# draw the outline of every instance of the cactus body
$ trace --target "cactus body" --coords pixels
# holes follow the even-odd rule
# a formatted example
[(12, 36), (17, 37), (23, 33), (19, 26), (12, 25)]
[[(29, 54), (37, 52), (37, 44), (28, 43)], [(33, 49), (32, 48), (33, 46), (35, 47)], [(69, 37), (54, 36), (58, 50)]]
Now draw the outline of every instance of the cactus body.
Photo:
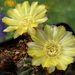
[(31, 58), (25, 58), (27, 59), (23, 59), (18, 63), (17, 68), (18, 66), (18, 74), (21, 75), (42, 75), (42, 74), (38, 67), (34, 66), (36, 67), (32, 66)]

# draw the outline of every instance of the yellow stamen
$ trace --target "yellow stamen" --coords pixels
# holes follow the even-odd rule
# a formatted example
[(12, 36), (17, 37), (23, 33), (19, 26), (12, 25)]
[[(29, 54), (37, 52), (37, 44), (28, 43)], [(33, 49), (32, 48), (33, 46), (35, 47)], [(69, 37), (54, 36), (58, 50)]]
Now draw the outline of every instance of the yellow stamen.
[(45, 43), (44, 48), (44, 50), (47, 56), (51, 57), (55, 57), (59, 55), (60, 53), (61, 46), (57, 41), (49, 40)]
[(31, 16), (25, 15), (20, 19), (19, 20), (19, 25), (22, 26), (29, 26), (32, 22), (33, 24), (33, 18)]

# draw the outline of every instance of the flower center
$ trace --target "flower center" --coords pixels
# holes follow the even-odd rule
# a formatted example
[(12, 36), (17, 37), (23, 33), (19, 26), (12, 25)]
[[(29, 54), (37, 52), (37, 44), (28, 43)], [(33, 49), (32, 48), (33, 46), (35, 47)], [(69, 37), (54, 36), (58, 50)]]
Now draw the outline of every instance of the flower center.
[(29, 26), (32, 22), (33, 24), (33, 20), (31, 16), (30, 15), (26, 15), (22, 17), (19, 21), (19, 25), (22, 26)]
[(47, 56), (51, 57), (55, 57), (59, 55), (61, 47), (61, 46), (58, 42), (51, 40), (50, 40), (46, 42), (44, 46), (44, 50)]

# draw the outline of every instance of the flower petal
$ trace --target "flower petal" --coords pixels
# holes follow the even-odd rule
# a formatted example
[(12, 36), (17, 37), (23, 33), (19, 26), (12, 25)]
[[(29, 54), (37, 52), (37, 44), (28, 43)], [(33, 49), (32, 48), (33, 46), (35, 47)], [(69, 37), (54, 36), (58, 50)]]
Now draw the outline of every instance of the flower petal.
[(51, 63), (50, 62), (50, 58), (47, 57), (45, 58), (41, 61), (42, 67), (50, 67)]
[(20, 28), (16, 30), (16, 33), (20, 35), (21, 35), (28, 30), (26, 29), (28, 28), (23, 29), (25, 28)]
[[(62, 64), (67, 64), (65, 65), (72, 63), (73, 63), (73, 58), (69, 56), (64, 55), (60, 55), (58, 58), (58, 60), (61, 64), (62, 61)], [(64, 61), (65, 61), (65, 62), (64, 63)]]
[[(66, 30), (64, 26), (59, 26), (57, 27), (57, 30), (55, 30), (55, 36), (54, 36), (54, 40), (57, 40), (60, 41), (66, 35)], [(61, 34), (61, 33), (63, 33)], [(62, 35), (62, 34), (64, 34)]]
[(25, 29), (27, 28), (23, 29), (25, 28), (19, 28), (15, 31), (14, 36), (14, 38), (16, 38), (21, 35), (25, 32), (27, 31)]
[(44, 51), (40, 49), (30, 47), (29, 49), (28, 47), (28, 54), (31, 56), (36, 57), (34, 56), (38, 57), (41, 57), (45, 55)]
[(8, 25), (17, 25), (18, 24), (17, 20), (12, 19), (7, 17), (5, 17), (1, 20)]
[(10, 32), (14, 30), (15, 30), (15, 28), (11, 26), (7, 27), (7, 28), (2, 31), (4, 32)]
[(65, 55), (70, 56), (75, 56), (75, 48), (66, 48), (68, 49), (63, 49), (62, 53)]
[(57, 69), (61, 70), (65, 70), (66, 69), (68, 64), (73, 63), (73, 58), (68, 56), (62, 55), (61, 54), (58, 58), (58, 60), (60, 63), (56, 65)]
[(53, 29), (53, 34), (52, 39), (54, 40), (57, 33), (57, 26), (54, 26)]
[(38, 25), (38, 23), (30, 23), (32, 24), (28, 27), (37, 27)]
[(57, 58), (53, 58), (51, 59), (50, 60), (50, 61), (53, 66), (57, 66), (55, 65), (59, 64), (59, 62)]
[(21, 16), (25, 15), (24, 14), (23, 10), (22, 9), (22, 4), (17, 4), (15, 9), (18, 11)]
[(49, 67), (53, 65), (53, 66), (57, 66), (55, 65), (59, 64), (59, 62), (57, 58), (52, 58), (52, 59), (48, 57), (44, 59), (43, 59), (41, 63), (43, 67)]
[(45, 16), (45, 13), (48, 11), (45, 9), (41, 11), (35, 18), (35, 20), (37, 20)]
[(52, 65), (55, 66), (58, 64), (59, 64), (59, 62), (56, 58), (54, 59), (55, 58), (49, 59), (51, 58), (47, 57), (43, 59), (41, 63), (43, 67), (51, 67)]
[(70, 46), (75, 44), (75, 36), (71, 35), (65, 39), (61, 42), (62, 46), (66, 47), (64, 46)]
[(67, 66), (67, 65), (61, 63), (56, 66), (58, 70), (66, 70)]
[(22, 5), (22, 11), (23, 11), (25, 15), (29, 14), (30, 10), (30, 5), (28, 1), (25, 1)]
[(27, 45), (29, 47), (40, 48), (43, 46), (38, 45), (34, 42), (28, 42)]
[(15, 32), (14, 35), (14, 39), (16, 39), (19, 35), (19, 34)]
[(38, 3), (39, 2), (34, 2), (31, 4), (30, 13), (29, 14), (33, 15), (35, 11), (36, 7), (37, 9)]
[(55, 66), (49, 66), (51, 67), (47, 67), (47, 71), (50, 73), (51, 73), (55, 70)]
[(62, 42), (70, 36), (72, 35), (72, 32), (70, 32), (66, 31), (66, 35), (60, 40), (60, 44)]
[(52, 27), (48, 25), (45, 25), (44, 30), (45, 33), (47, 37), (47, 39), (52, 39)]
[(40, 40), (44, 42), (48, 41), (46, 39), (46, 37), (44, 31), (42, 29), (38, 28), (37, 30), (36, 28), (36, 32), (37, 32), (35, 36)]
[(42, 23), (46, 21), (47, 20), (49, 19), (46, 17), (44, 17), (35, 21), (38, 23)]
[(37, 32), (36, 31), (33, 27), (29, 27), (27, 31), (29, 35), (33, 35)]
[(35, 41), (36, 44), (43, 46), (44, 45), (44, 41), (42, 41), (37, 37), (33, 35), (31, 37), (33, 41)]
[(45, 6), (43, 5), (39, 5), (36, 9), (33, 15), (34, 18), (36, 16), (45, 9)]
[(21, 16), (19, 13), (16, 9), (9, 9), (7, 12), (8, 16), (14, 19), (17, 19), (18, 20)]
[(34, 65), (39, 66), (41, 61), (46, 57), (34, 57), (32, 60), (32, 65)]

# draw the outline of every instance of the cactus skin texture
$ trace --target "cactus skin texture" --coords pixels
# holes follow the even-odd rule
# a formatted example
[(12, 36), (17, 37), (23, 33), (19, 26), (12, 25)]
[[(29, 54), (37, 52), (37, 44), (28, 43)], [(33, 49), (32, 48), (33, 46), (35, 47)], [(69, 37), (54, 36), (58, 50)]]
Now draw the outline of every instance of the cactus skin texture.
[(69, 63), (68, 67), (65, 72), (65, 75), (75, 75), (75, 62), (70, 64)]
[(21, 75), (42, 75), (41, 71), (39, 70), (41, 69), (35, 66), (32, 66), (31, 58), (25, 58), (23, 59), (19, 62), (17, 66), (18, 68), (18, 74)]

